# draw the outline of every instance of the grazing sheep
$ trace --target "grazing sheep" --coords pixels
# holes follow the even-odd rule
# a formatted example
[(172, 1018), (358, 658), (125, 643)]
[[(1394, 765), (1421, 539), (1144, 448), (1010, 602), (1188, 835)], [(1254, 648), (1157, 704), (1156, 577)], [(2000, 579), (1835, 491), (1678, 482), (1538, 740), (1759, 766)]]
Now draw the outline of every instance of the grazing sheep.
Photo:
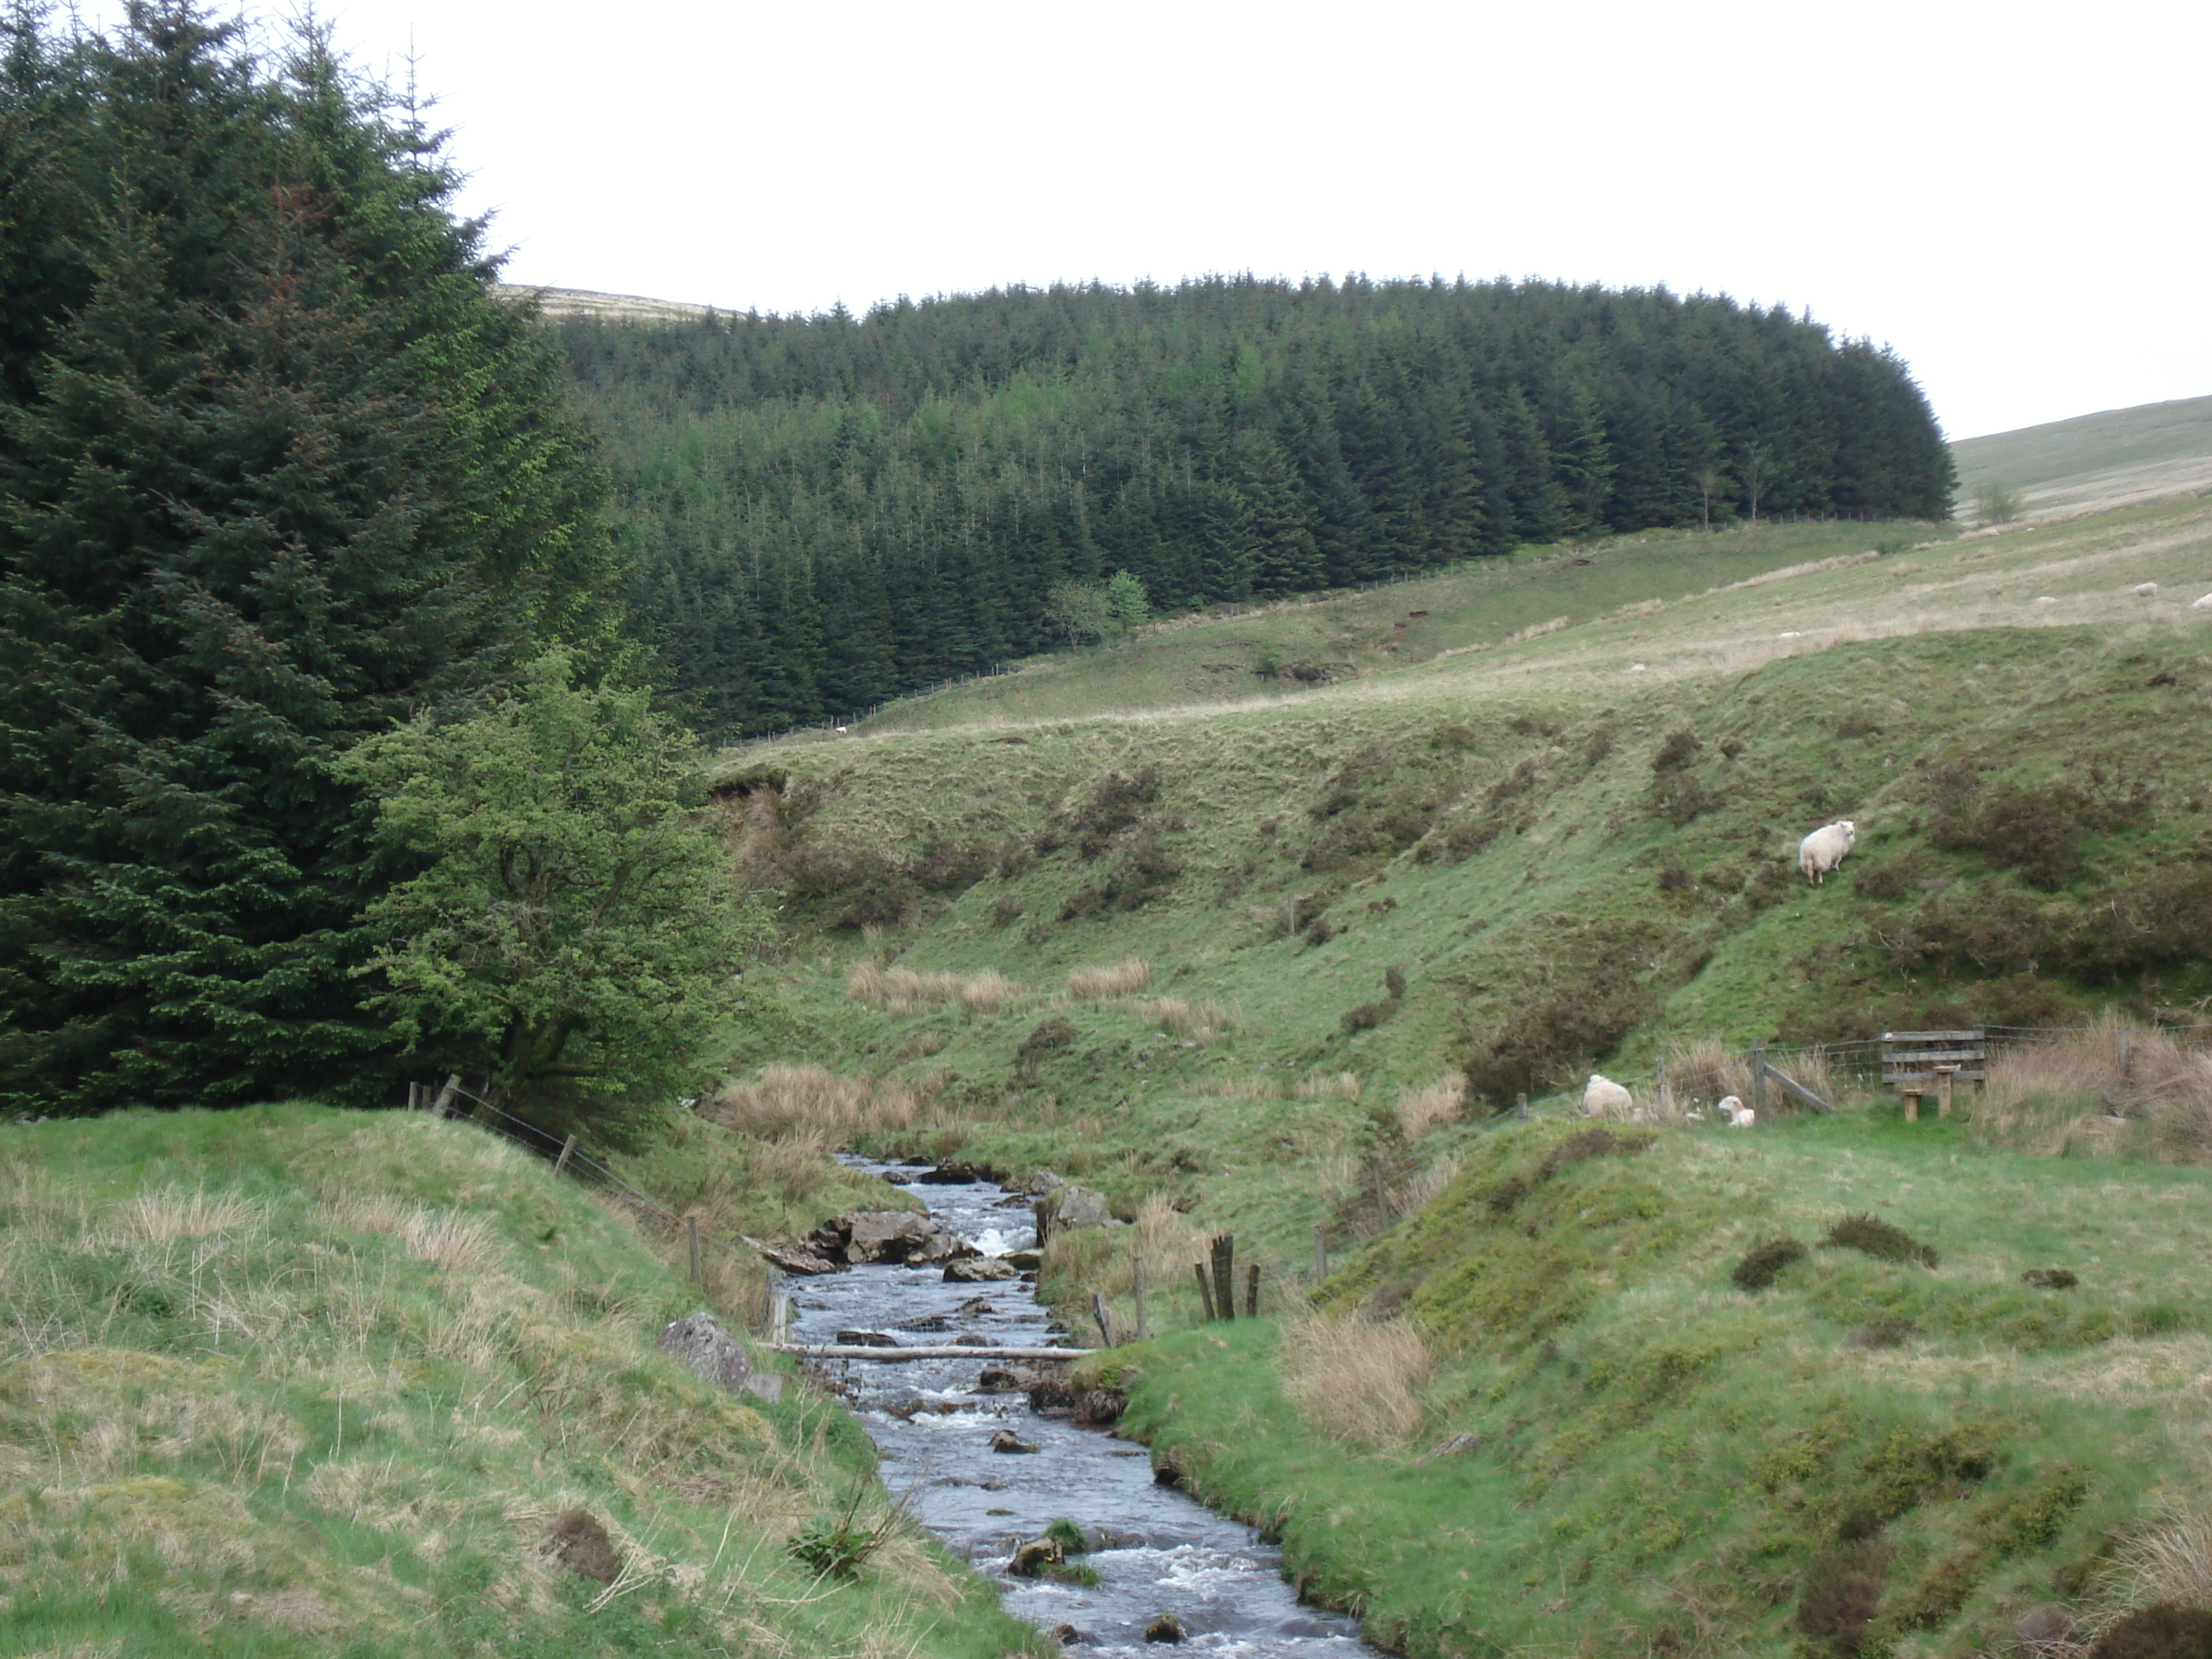
[(1586, 1117), (1625, 1116), (1633, 1109), (1632, 1097), (1627, 1088), (1604, 1078), (1601, 1074), (1592, 1073), (1585, 1091), (1583, 1109)]
[(1808, 834), (1801, 843), (1798, 863), (1804, 874), (1816, 885), (1824, 884), (1825, 875), (1835, 870), (1855, 843), (1856, 831), (1854, 821), (1839, 820), (1823, 826)]
[(2139, 583), (2131, 588), (2131, 593), (2137, 598), (2148, 599), (2156, 597), (2159, 590), (2158, 583), (2153, 581)]
[(2212, 593), (2207, 593), (2191, 603), (2191, 609), (2197, 611), (2212, 611)]

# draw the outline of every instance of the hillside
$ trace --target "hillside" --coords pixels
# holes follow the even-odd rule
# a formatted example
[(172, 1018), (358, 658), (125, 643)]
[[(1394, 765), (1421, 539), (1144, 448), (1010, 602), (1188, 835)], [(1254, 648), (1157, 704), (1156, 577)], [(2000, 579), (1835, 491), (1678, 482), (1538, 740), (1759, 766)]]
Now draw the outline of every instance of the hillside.
[[(1680, 1114), (1745, 1081), (1744, 1044), (1863, 1040), (1890, 1027), (2204, 1024), (2212, 1008), (2212, 505), (2191, 501), (1959, 538), (1812, 527), (1666, 538), (1212, 620), (899, 705), (866, 729), (731, 753), (719, 787), (755, 878), (781, 890), (789, 949), (763, 973), (792, 1012), (711, 1114), (766, 1136), (839, 1139), (1020, 1173), (1044, 1165), (1103, 1192), (1130, 1229), (1060, 1236), (1047, 1255), (1046, 1288), (1080, 1318), (1097, 1293), (1127, 1329), (1142, 1261), (1155, 1340), (1100, 1357), (1091, 1375), (1133, 1389), (1129, 1424), (1188, 1485), (1281, 1536), (1301, 1585), (1409, 1653), (2002, 1653), (2027, 1614), (2089, 1632), (2140, 1602), (2212, 1600), (2212, 1578), (2160, 1576), (2204, 1524), (2202, 1376), (2212, 1320), (2196, 1273), (2206, 1178), (2212, 1139), (2212, 1074), (2186, 1046), (2038, 1048), (1960, 1121), (1906, 1126), (1830, 1051), (1789, 1055), (1842, 1109), (1740, 1133)], [(1649, 1101), (1662, 1057), (1676, 1091), (1650, 1127), (1582, 1141), (1559, 1120), (1597, 1066)], [(1189, 1273), (1231, 1232), (1263, 1317), (1205, 1325)], [(1937, 1265), (1876, 1260), (1820, 1242), (1862, 1212), (1929, 1244)], [(1798, 837), (1838, 816), (1858, 824), (1852, 856), (1816, 890), (1794, 867)], [(1777, 1235), (1814, 1247), (1758, 1292), (1731, 1282), (1735, 1264)], [(1258, 684), (1266, 656), (1331, 664), (1334, 683)], [(1310, 1307), (1314, 1249), (1334, 1271)]]
[(1958, 467), (1958, 498), (1963, 512), (1970, 507), (1978, 489), (1995, 483), (2019, 492), (2024, 511), (2038, 515), (2078, 514), (2212, 489), (2212, 398), (2200, 398), (2100, 412), (2010, 432), (1961, 441), (1950, 446)]
[(1262, 281), (1247, 276), (1116, 289), (1098, 284), (951, 295), (811, 318), (653, 314), (639, 301), (584, 311), (553, 295), (544, 331), (564, 356), (572, 398), (600, 436), (638, 556), (630, 599), (654, 633), (671, 681), (714, 731), (755, 733), (846, 716), (927, 684), (1101, 631), (1080, 596), (1125, 572), (1156, 615), (1444, 569), (1567, 537), (1796, 514), (1872, 519), (1945, 510), (1953, 465), (1924, 399), (1900, 360), (1792, 314), (1709, 296), (1534, 283)]
[[(661, 1326), (701, 1305), (623, 1218), (552, 1177), (544, 1163), (465, 1123), (283, 1105), (220, 1113), (137, 1113), (0, 1129), (0, 1653), (52, 1655), (347, 1655), (347, 1659), (665, 1653), (940, 1654), (994, 1659), (1028, 1640), (977, 1582), (904, 1528), (853, 1580), (822, 1579), (787, 1553), (786, 1543), (824, 1510), (879, 1524), (887, 1504), (858, 1425), (797, 1385), (774, 1401), (708, 1389), (652, 1347)], [(605, 1535), (568, 1520), (582, 1509)]]

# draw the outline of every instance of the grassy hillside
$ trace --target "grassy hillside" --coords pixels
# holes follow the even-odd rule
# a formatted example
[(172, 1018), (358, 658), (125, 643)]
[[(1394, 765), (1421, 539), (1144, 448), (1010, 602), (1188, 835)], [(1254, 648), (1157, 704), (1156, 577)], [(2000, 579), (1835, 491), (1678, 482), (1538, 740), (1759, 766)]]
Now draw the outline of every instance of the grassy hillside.
[[(1736, 1133), (1680, 1124), (1634, 1152), (1573, 1157), (1540, 1102), (1599, 1066), (1644, 1085), (1655, 1057), (1764, 1037), (1811, 1042), (1930, 1024), (2204, 1020), (2212, 994), (2212, 622), (2187, 604), (2212, 586), (2212, 505), (2189, 502), (1945, 542), (1898, 531), (1857, 547), (1689, 538), (1295, 610), (1211, 622), (899, 711), (910, 727), (732, 755), (720, 786), (751, 871), (782, 890), (790, 948), (765, 972), (793, 1022), (715, 1114), (769, 1136), (845, 1139), (1024, 1170), (1044, 1164), (1103, 1190), (1134, 1228), (1056, 1243), (1046, 1283), (1077, 1310), (1102, 1291), (1126, 1322), (1137, 1259), (1148, 1264), (1156, 1346), (1102, 1362), (1142, 1371), (1133, 1421), (1204, 1489), (1282, 1533), (1310, 1586), (1418, 1652), (1999, 1652), (2014, 1617), (2045, 1601), (2095, 1617), (2155, 1595), (2124, 1564), (2160, 1547), (2166, 1508), (2199, 1498), (2207, 1309), (2194, 1273), (2204, 1189), (2205, 1123), (2135, 1133), (2101, 1103), (2135, 1099), (2109, 1074), (1985, 1109), (1972, 1138), (1855, 1097), (1839, 1120)], [(1753, 1294), (1729, 1270), (1769, 1236), (1816, 1242), (1850, 1211), (1874, 1211), (1934, 1246), (1936, 1270), (1816, 1248)], [(1188, 1261), (1220, 1230), (1262, 1267), (1264, 1321), (1199, 1329)], [(1337, 683), (1203, 702), (1188, 665), (1318, 653), (1344, 641)], [(1798, 837), (1839, 816), (1860, 828), (1852, 857), (1818, 890), (1794, 867)], [(1299, 1313), (1315, 1225), (1337, 1253), (1319, 1314)], [(1540, 1097), (1536, 1122), (1485, 1127), (1522, 1090)], [(2022, 1283), (2023, 1270), (2064, 1267), (2081, 1281), (2064, 1293)], [(2212, 1111), (2212, 1085), (2183, 1068), (2174, 1097)], [(1480, 1449), (1415, 1461), (1457, 1433)]]
[[(1975, 1150), (1952, 1128), (1855, 1117), (1759, 1131), (1626, 1133), (1602, 1147), (1566, 1125), (1531, 1124), (1491, 1136), (1440, 1197), (1328, 1284), (1318, 1318), (1198, 1328), (1113, 1357), (1141, 1376), (1129, 1421), (1193, 1486), (1269, 1527), (1310, 1594), (1365, 1612), (1373, 1634), (1410, 1654), (2008, 1654), (2021, 1616), (2054, 1605), (2086, 1630), (2124, 1606), (2209, 1592), (2205, 1370), (2212, 1311), (2197, 1263), (2212, 1243), (2204, 1172), (2029, 1160)], [(1845, 1216), (1870, 1212), (1931, 1248), (1934, 1267), (1819, 1243)], [(1732, 1282), (1737, 1263), (1778, 1235), (1811, 1247), (1759, 1291)], [(1356, 1313), (1405, 1309), (1429, 1340), (1394, 1352)], [(2061, 1290), (2022, 1282), (2024, 1271), (2073, 1273)]]
[(1978, 490), (1994, 482), (2020, 493), (2026, 511), (2039, 514), (2087, 512), (2212, 489), (2212, 396), (2104, 411), (2014, 431), (1966, 440), (1951, 446), (1959, 471), (1958, 501), (1969, 509)]
[[(129, 1114), (0, 1131), (0, 1653), (55, 1655), (570, 1656), (644, 1653), (1000, 1656), (1028, 1640), (979, 1583), (903, 1528), (854, 1579), (819, 1579), (785, 1549), (811, 1518), (860, 1498), (863, 1521), (884, 1515), (866, 1437), (842, 1411), (795, 1386), (777, 1404), (709, 1389), (652, 1350), (659, 1327), (699, 1304), (625, 1222), (509, 1146), (463, 1124), (282, 1105), (221, 1114)], [(590, 1539), (556, 1555), (551, 1538), (574, 1510), (587, 1510), (613, 1548), (597, 1577), (580, 1575)]]

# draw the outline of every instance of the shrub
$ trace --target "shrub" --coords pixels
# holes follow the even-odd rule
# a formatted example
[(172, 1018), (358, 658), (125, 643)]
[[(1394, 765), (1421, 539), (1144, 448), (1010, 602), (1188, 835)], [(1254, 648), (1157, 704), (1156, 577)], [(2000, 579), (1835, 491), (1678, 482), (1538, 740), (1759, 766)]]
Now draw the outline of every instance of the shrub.
[(978, 845), (962, 845), (933, 836), (910, 866), (911, 878), (923, 888), (933, 891), (962, 891), (975, 884), (991, 872), (997, 857), (990, 848)]
[(1139, 820), (1143, 807), (1156, 799), (1159, 790), (1157, 769), (1147, 765), (1129, 777), (1111, 772), (1097, 784), (1090, 799), (1069, 816), (1068, 826), (1085, 860), (1097, 859), (1114, 836)]
[(1702, 742), (1688, 729), (1680, 729), (1669, 734), (1655, 753), (1651, 763), (1651, 769), (1655, 775), (1680, 770), (1692, 763), (1702, 749)]
[(2090, 1659), (2212, 1659), (2212, 1611), (2166, 1601), (2130, 1612), (2108, 1629), (2090, 1650)]
[(1808, 1247), (1797, 1238), (1779, 1236), (1761, 1243), (1747, 1254), (1735, 1266), (1730, 1274), (1732, 1281), (1741, 1289), (1754, 1292), (1770, 1287), (1784, 1268), (1808, 1255)]
[(1817, 1558), (1806, 1570), (1798, 1612), (1798, 1626), (1809, 1636), (1828, 1638), (1838, 1655), (1857, 1655), (1864, 1633), (1879, 1609), (1890, 1553), (1879, 1543), (1865, 1542)]
[(1076, 1026), (1065, 1018), (1055, 1016), (1041, 1022), (1027, 1036), (1017, 1052), (1015, 1066), (1016, 1076), (1025, 1083), (1034, 1081), (1045, 1055), (1073, 1044), (1079, 1034)]
[(1940, 1263), (1937, 1252), (1895, 1226), (1868, 1214), (1848, 1214), (1834, 1224), (1821, 1242), (1822, 1247), (1850, 1249), (1876, 1259), (1896, 1262), (1917, 1262), (1933, 1270)]

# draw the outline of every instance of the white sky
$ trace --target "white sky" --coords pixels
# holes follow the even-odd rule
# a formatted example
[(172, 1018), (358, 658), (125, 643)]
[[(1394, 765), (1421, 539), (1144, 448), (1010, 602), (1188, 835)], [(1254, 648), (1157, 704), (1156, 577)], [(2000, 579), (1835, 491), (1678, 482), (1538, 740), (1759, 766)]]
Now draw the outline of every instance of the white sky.
[(1522, 276), (1721, 292), (1811, 313), (1841, 332), (1892, 343), (1913, 367), (1953, 438), (2212, 391), (2212, 331), (2202, 312), (2212, 235), (2203, 75), (2212, 58), (2212, 5), (2143, 0), (1789, 3), (1789, 0), (1515, 0), (1515, 3), (993, 3), (986, 0), (802, 6), (650, 0), (623, 9), (567, 0), (323, 0), (342, 46), (368, 67), (401, 76), (410, 42), (471, 183), (463, 208), (493, 212), (510, 280), (787, 313), (1016, 283), (1163, 281), (1205, 273)]

